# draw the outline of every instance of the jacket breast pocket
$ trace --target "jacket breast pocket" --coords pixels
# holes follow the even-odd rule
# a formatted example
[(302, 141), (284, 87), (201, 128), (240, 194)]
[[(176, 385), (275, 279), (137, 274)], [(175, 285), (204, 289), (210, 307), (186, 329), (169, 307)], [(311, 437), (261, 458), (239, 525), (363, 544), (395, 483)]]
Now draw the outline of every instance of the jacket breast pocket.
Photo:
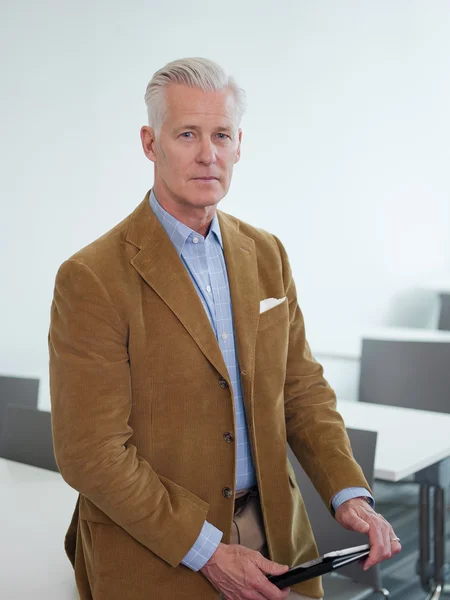
[(284, 319), (287, 323), (289, 317), (288, 308), (288, 303), (286, 298), (282, 303), (260, 314), (259, 318), (258, 331), (262, 331), (270, 328), (275, 325), (281, 323)]

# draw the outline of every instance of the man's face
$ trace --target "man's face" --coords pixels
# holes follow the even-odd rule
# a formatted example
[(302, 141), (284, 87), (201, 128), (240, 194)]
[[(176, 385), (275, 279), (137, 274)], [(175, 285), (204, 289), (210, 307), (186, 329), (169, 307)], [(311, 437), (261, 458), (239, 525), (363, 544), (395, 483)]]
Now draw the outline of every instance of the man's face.
[(179, 84), (166, 87), (167, 112), (159, 134), (155, 137), (154, 131), (148, 127), (142, 127), (141, 134), (144, 151), (147, 157), (155, 163), (155, 190), (157, 197), (170, 203), (175, 203), (181, 208), (202, 208), (215, 205), (226, 195), (230, 185), (234, 164), (240, 159), (240, 145), (242, 133), (236, 126), (236, 105), (233, 92), (229, 90), (209, 92)]

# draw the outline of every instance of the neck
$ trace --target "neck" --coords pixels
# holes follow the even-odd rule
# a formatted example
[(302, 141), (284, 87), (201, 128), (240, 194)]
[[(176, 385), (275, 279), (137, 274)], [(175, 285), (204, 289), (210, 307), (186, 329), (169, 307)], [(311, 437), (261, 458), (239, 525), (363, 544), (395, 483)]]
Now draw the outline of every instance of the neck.
[(153, 190), (158, 202), (165, 211), (179, 221), (206, 238), (211, 223), (216, 213), (216, 205), (196, 207), (174, 198), (167, 194), (155, 183)]

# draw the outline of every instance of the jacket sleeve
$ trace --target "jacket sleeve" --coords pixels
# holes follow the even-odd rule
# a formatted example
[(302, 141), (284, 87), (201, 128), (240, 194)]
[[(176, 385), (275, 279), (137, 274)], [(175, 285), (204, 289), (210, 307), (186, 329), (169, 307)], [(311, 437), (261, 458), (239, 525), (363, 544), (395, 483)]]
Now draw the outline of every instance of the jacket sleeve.
[(73, 259), (69, 259), (60, 268), (56, 277), (49, 334), (50, 384), (52, 421), (55, 455), (59, 469), (66, 482), (91, 501), (110, 518), (146, 547), (171, 565), (177, 566), (193, 545), (201, 530), (209, 508), (207, 503), (173, 482), (156, 474), (147, 461), (140, 457), (135, 446), (129, 443), (133, 432), (128, 423), (132, 405), (130, 370), (127, 346), (128, 326), (122, 321), (114, 307), (104, 285), (89, 267)]
[(280, 241), (276, 239), (279, 247), (282, 263), (284, 284), (289, 305), (289, 342), (284, 393), (285, 403), (285, 417), (288, 443), (325, 503), (332, 513), (332, 498), (345, 488), (361, 487), (371, 491), (359, 465), (354, 459), (343, 419), (336, 409), (336, 395), (323, 376), (323, 368), (313, 357), (306, 338), (303, 315), (298, 305), (295, 285), (286, 252)]

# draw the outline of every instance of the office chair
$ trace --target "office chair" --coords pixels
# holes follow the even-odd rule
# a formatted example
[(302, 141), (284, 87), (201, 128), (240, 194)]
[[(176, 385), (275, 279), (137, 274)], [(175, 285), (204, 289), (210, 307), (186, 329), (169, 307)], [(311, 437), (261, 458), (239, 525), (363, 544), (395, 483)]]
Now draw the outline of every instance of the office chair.
[(6, 410), (0, 434), (0, 457), (53, 471), (58, 471), (53, 446), (51, 422), (51, 416), (50, 412), (38, 410), (28, 406), (9, 404)]
[[(367, 543), (367, 536), (346, 530), (333, 518), (290, 448), (288, 446), (288, 457), (294, 471), (299, 488), (303, 497), (320, 554), (330, 551), (359, 545)], [(324, 596), (336, 600), (362, 600), (375, 592), (387, 598), (390, 594), (382, 585), (380, 569), (378, 565), (366, 572), (357, 563), (339, 570), (339, 574), (323, 576)], [(373, 475), (377, 432), (347, 429), (355, 458), (360, 465), (370, 486), (373, 486)]]
[(2, 420), (8, 404), (18, 404), (31, 407), (37, 409), (38, 403), (38, 397), (39, 379), (8, 376), (0, 376), (0, 431), (2, 424)]
[(450, 413), (450, 333), (437, 331), (427, 331), (419, 330), (415, 333), (410, 330), (387, 330), (374, 337), (364, 337), (362, 343), (361, 365), (359, 387), (359, 401), (440, 412)]
[(446, 293), (441, 292), (439, 295), (440, 301), (440, 311), (439, 322), (438, 326), (439, 330), (450, 330), (450, 293), (446, 292)]
[[(445, 413), (450, 413), (450, 332), (445, 331), (409, 330), (391, 330), (387, 329), (372, 337), (365, 337), (362, 344), (361, 367), (359, 394), (360, 401)], [(450, 469), (450, 458), (431, 468), (427, 468), (400, 482), (384, 485), (395, 493), (395, 487), (404, 483), (417, 483), (420, 487), (418, 504), (420, 517), (419, 546), (419, 572), (426, 573), (430, 566), (430, 557), (434, 556), (438, 564), (445, 564), (445, 539), (435, 533), (433, 545), (429, 541), (430, 537), (429, 532), (445, 530), (446, 518), (447, 491)], [(428, 588), (430, 581), (424, 580), (423, 587)]]

